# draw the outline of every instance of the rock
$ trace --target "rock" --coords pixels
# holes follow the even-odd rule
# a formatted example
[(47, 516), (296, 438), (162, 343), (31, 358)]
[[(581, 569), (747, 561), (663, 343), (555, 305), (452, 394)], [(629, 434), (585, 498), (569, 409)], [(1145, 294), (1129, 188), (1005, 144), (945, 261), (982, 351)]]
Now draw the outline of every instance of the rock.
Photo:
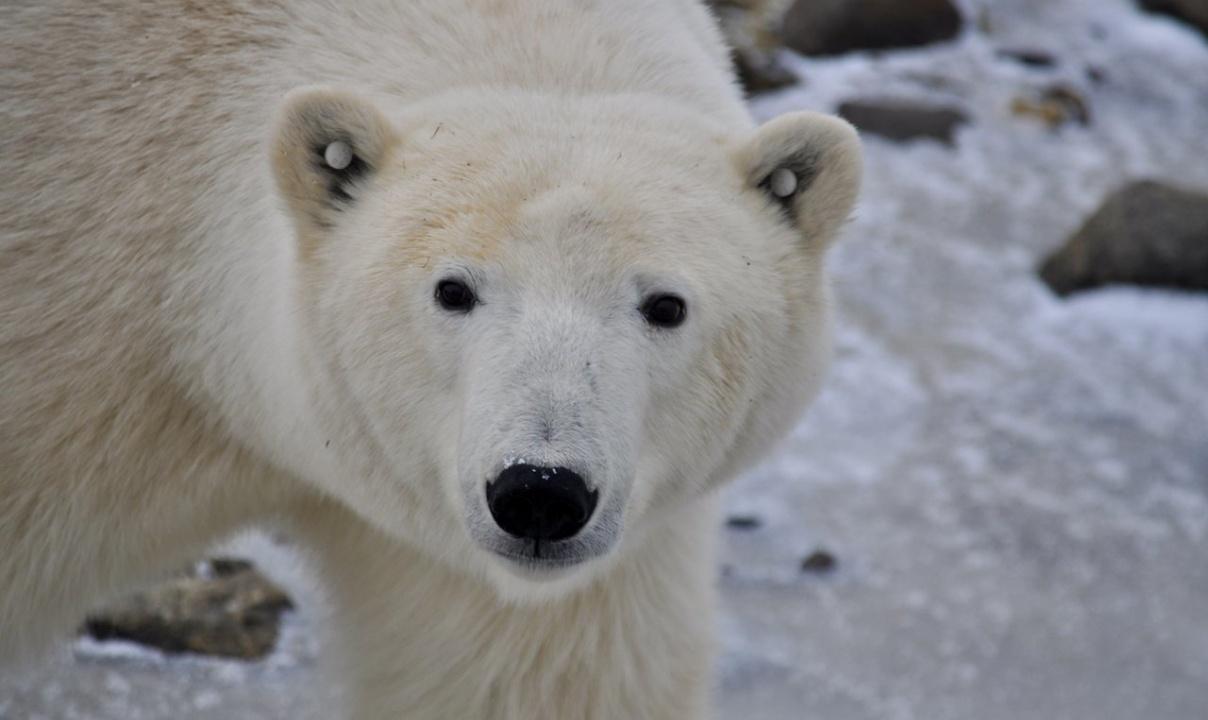
[(781, 44), (775, 31), (787, 6), (787, 0), (709, 0), (709, 5), (718, 19), (723, 33), (732, 51), (737, 76), (748, 94), (756, 94), (799, 83), (798, 76), (782, 64), (775, 55)]
[(905, 100), (886, 100), (882, 101), (851, 101), (842, 103), (837, 110), (840, 115), (862, 132), (874, 134), (896, 141), (904, 141), (927, 138), (937, 140), (949, 145), (953, 145), (956, 128), (968, 122), (968, 116), (960, 109), (927, 105)]
[(1120, 283), (1208, 291), (1208, 195), (1146, 181), (1131, 184), (1113, 194), (1060, 249), (1042, 264), (1039, 275), (1058, 295), (1063, 295), (1104, 285)]
[(1054, 130), (1071, 122), (1085, 126), (1090, 124), (1090, 111), (1085, 99), (1077, 90), (1065, 85), (1053, 85), (1039, 90), (1031, 96), (1017, 97), (1012, 101), (1011, 110), (1016, 116), (1036, 118)]
[(921, 46), (953, 38), (959, 33), (962, 23), (961, 14), (950, 0), (796, 0), (784, 17), (781, 33), (786, 46), (806, 55), (835, 55), (854, 50), (871, 50)]
[(1146, 11), (1168, 15), (1193, 26), (1208, 37), (1208, 0), (1139, 0), (1140, 6)]
[(86, 618), (85, 631), (97, 640), (122, 639), (154, 647), (169, 653), (193, 653), (249, 659), (264, 657), (274, 648), (278, 636), (280, 615), (294, 606), (287, 595), (261, 575), (246, 560), (216, 559), (203, 566), (203, 572), (171, 580), (147, 591), (132, 596)]
[(726, 519), (726, 526), (731, 529), (738, 530), (754, 530), (760, 528), (763, 524), (760, 517), (752, 515), (732, 515)]
[(814, 551), (802, 560), (801, 569), (804, 572), (818, 574), (825, 574), (833, 571), (837, 566), (837, 560), (832, 553), (823, 549), (819, 549)]
[(1109, 76), (1106, 70), (1099, 66), (1089, 66), (1085, 69), (1085, 73), (1088, 80), (1097, 85), (1100, 85), (1108, 81)]
[(748, 95), (753, 95), (779, 89), (800, 83), (800, 78), (773, 56), (758, 57), (749, 54), (735, 53), (734, 58), (735, 68), (739, 81)]
[(999, 57), (1019, 63), (1028, 67), (1040, 69), (1053, 69), (1057, 64), (1056, 58), (1051, 54), (1042, 50), (1019, 48), (1013, 49), (1000, 49), (997, 53)]

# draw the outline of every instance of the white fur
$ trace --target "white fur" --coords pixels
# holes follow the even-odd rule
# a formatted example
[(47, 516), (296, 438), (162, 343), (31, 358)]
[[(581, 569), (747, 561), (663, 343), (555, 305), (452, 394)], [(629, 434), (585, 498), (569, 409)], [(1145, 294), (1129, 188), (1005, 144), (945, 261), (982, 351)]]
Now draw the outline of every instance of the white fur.
[[(245, 525), (283, 517), (309, 547), (333, 591), (355, 718), (594, 719), (705, 717), (711, 639), (713, 492), (779, 439), (817, 387), (830, 349), (823, 255), (850, 210), (859, 180), (858, 144), (850, 127), (832, 118), (798, 113), (755, 131), (730, 80), (724, 49), (706, 12), (692, 0), (616, 0), (576, 3), (478, 0), (144, 3), (136, 13), (116, 4), (69, 1), (0, 9), (3, 152), (8, 168), (0, 192), (0, 660), (27, 655), (99, 599), (173, 565)], [(559, 566), (506, 560), (495, 553), (508, 541), (485, 510), (483, 487), (508, 461), (574, 467), (601, 494), (600, 507)], [(648, 327), (637, 308), (654, 292), (674, 292), (688, 302), (687, 322), (671, 331)], [(451, 276), (470, 283), (483, 302), (466, 316), (448, 313), (433, 303), (434, 284)], [(783, 202), (769, 188), (770, 173), (786, 166), (800, 182)], [(333, 143), (347, 143), (356, 156), (345, 163), (319, 162)]]

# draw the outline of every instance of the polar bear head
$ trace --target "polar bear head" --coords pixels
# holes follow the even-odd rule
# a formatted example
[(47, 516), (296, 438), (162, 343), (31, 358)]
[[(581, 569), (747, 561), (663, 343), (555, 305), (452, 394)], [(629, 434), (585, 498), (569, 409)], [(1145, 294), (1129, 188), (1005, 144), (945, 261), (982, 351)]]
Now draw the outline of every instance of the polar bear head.
[(488, 92), (456, 93), (406, 109), (333, 89), (295, 90), (280, 112), (272, 156), (276, 180), (295, 230), (299, 316), (315, 382), (312, 391), (344, 473), (313, 479), (382, 529), (458, 567), (487, 576), (504, 593), (531, 598), (580, 585), (658, 526), (741, 471), (785, 433), (818, 386), (829, 355), (829, 320), (824, 255), (853, 207), (861, 170), (855, 131), (838, 119), (810, 113), (789, 114), (739, 136), (678, 105), (625, 96), (576, 100)]

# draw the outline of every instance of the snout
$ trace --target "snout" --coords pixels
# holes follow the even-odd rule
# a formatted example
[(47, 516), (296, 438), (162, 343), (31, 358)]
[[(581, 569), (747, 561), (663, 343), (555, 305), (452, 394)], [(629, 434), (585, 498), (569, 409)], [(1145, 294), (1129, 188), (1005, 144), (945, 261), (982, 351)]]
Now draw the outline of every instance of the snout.
[(503, 470), (496, 479), (488, 484), (486, 490), (487, 506), (498, 527), (511, 536), (519, 539), (534, 541), (536, 547), (542, 542), (557, 542), (574, 537), (588, 524), (598, 503), (600, 493), (589, 488), (585, 480), (577, 473), (565, 467), (543, 467), (525, 464), (515, 464)]

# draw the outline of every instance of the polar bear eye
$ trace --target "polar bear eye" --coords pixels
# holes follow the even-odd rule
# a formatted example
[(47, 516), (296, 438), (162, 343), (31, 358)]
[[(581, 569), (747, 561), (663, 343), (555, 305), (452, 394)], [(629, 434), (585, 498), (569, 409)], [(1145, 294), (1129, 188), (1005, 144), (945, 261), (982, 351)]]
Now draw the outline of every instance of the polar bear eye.
[(659, 294), (648, 297), (642, 306), (641, 311), (647, 322), (654, 326), (662, 328), (673, 328), (682, 324), (686, 317), (686, 307), (683, 299), (671, 294)]
[(469, 287), (461, 281), (448, 279), (437, 284), (435, 295), (437, 301), (443, 309), (451, 312), (468, 313), (477, 302), (477, 298)]

